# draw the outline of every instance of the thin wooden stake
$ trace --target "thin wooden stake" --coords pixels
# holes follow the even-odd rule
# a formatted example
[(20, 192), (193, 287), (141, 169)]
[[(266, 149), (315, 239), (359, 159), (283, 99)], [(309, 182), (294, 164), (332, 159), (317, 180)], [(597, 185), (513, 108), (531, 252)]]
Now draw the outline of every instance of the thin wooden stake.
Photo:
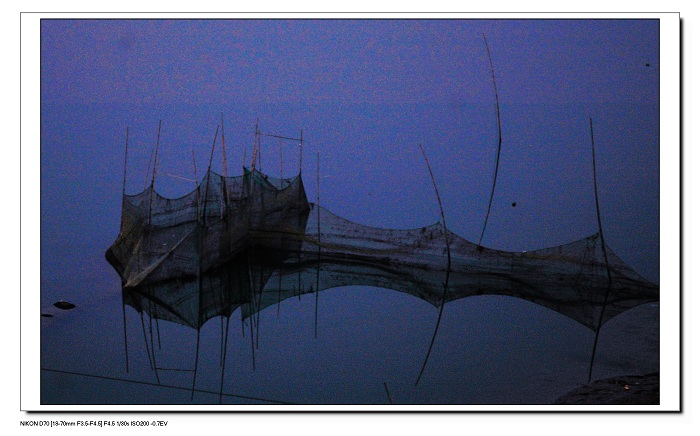
[(446, 278), (439, 312), (435, 328), (427, 354), (420, 372), (417, 378), (415, 385), (418, 385), (426, 366), (435, 341), (443, 313), (449, 284), (449, 280), (451, 268), (451, 258), (449, 234), (445, 218), (444, 210), (436, 183), (429, 162), (422, 146), (419, 145), (429, 171), (430, 176), (434, 187), (441, 214), (443, 226), (443, 230), (445, 234), (446, 241), (447, 261), (447, 265)]
[(221, 140), (222, 148), (222, 154), (223, 168), (222, 172), (224, 177), (228, 177), (226, 148), (225, 147), (224, 122), (223, 113), (221, 113), (221, 128), (222, 136)]
[(144, 186), (143, 190), (147, 189), (148, 188), (148, 184), (150, 172), (151, 165), (152, 163), (154, 150), (151, 150), (151, 152), (149, 156), (149, 160), (145, 177), (144, 182)]
[(155, 319), (157, 335), (158, 343), (158, 349), (161, 350), (161, 340), (159, 327), (159, 323), (158, 318)]
[(229, 333), (230, 315), (226, 321), (225, 337), (224, 342), (222, 356), (223, 354), (223, 361), (221, 367), (222, 368), (221, 373), (221, 381), (219, 395), (220, 399), (219, 403), (222, 404), (223, 391), (225, 368), (227, 348), (227, 345)]
[(494, 195), (496, 184), (499, 166), (502, 142), (502, 132), (501, 125), (500, 108), (495, 75), (489, 47), (484, 33), (483, 36), (487, 51), (492, 74), (495, 96), (497, 113), (498, 131), (498, 145), (496, 163), (492, 187), (491, 193), (483, 228), (478, 243), (479, 247), (481, 247), (483, 237), (486, 229)]
[(126, 316), (126, 311), (124, 301), (122, 302), (123, 314), (123, 325), (125, 356), (126, 368), (126, 372), (129, 373), (129, 359), (128, 354), (127, 337)]
[(303, 130), (300, 130), (299, 147), (299, 174), (303, 173), (302, 172), (302, 165), (303, 145)]
[(151, 184), (152, 188), (154, 186), (157, 169), (158, 158), (159, 146), (161, 132), (161, 128), (162, 120), (159, 120), (158, 134), (157, 138), (157, 142), (155, 152), (155, 154), (153, 172)]
[(127, 165), (128, 149), (129, 133), (129, 129), (127, 126), (126, 131), (126, 140), (125, 153), (124, 162), (123, 183), (123, 197), (125, 196), (126, 188)]
[(197, 332), (197, 337), (195, 355), (195, 365), (193, 373), (193, 378), (191, 392), (191, 400), (193, 400), (195, 390), (197, 374), (198, 366), (199, 355), (200, 335), (200, 329), (201, 329), (198, 325)]
[[(153, 333), (153, 317), (149, 315), (149, 329), (150, 339), (151, 351), (153, 359), (153, 366), (157, 381), (160, 384), (156, 359), (154, 346)], [(148, 304), (153, 312), (152, 306), (152, 302), (149, 298)]]
[(203, 216), (204, 214), (203, 221), (206, 226), (206, 210), (208, 198), (208, 192), (210, 183), (211, 171), (212, 164), (214, 151), (216, 143), (218, 136), (219, 126), (217, 126), (211, 151), (209, 163), (207, 171), (206, 180), (206, 184), (204, 197)]
[(606, 247), (604, 239), (603, 232), (598, 195), (597, 185), (596, 162), (592, 118), (589, 118), (593, 168), (594, 190), (596, 206), (596, 211), (600, 237), (604, 259), (605, 260), (608, 282), (604, 300), (600, 313), (594, 341), (594, 342), (589, 369), (588, 380), (589, 384), (591, 382), (593, 366), (601, 328), (605, 310), (608, 302), (610, 290), (612, 285), (612, 279), (608, 259)]
[(147, 338), (143, 316), (143, 311), (141, 311), (140, 314), (141, 323), (145, 347), (147, 352), (147, 356), (149, 360), (149, 365), (152, 370), (154, 366), (152, 360)]
[(320, 269), (321, 247), (320, 211), (320, 153), (317, 152), (317, 202), (316, 206), (317, 212), (317, 223), (318, 263), (316, 277), (316, 285), (315, 306), (314, 329), (315, 334), (314, 337), (317, 338), (318, 334), (318, 301), (320, 281)]
[(279, 317), (281, 301), (282, 283), (282, 273), (281, 266), (279, 270), (278, 268), (278, 292), (277, 313), (277, 317)]
[(389, 390), (386, 382), (382, 383), (384, 384), (385, 391), (388, 398), (389, 404), (393, 404), (393, 401), (389, 392)]
[(258, 141), (260, 141), (260, 130), (258, 130), (258, 121), (255, 121), (255, 136), (253, 139), (253, 159), (251, 163), (250, 162), (250, 166), (253, 172), (255, 172), (255, 160), (257, 159), (258, 155)]
[(200, 215), (201, 205), (199, 179), (198, 180), (196, 161), (195, 155), (193, 146), (191, 148), (192, 159), (193, 165), (194, 175), (196, 195), (197, 213), (197, 222), (199, 222), (201, 217)]
[[(299, 147), (299, 177), (301, 177), (302, 171), (302, 166), (303, 144), (303, 130), (300, 130)], [(298, 295), (298, 299), (300, 302), (302, 293), (301, 286), (301, 269), (299, 269), (298, 274), (298, 282), (297, 287)], [(302, 201), (302, 193), (301, 184), (299, 184), (299, 195), (298, 193), (299, 201), (300, 205)], [(297, 252), (297, 262), (301, 264), (301, 253), (299, 249)], [(302, 222), (301, 215), (297, 215), (299, 216), (299, 223), (301, 227)]]
[(223, 215), (227, 217), (230, 210), (230, 195), (227, 184), (228, 176), (228, 170), (227, 157), (225, 143), (224, 124), (224, 120), (223, 113), (221, 113), (221, 128), (222, 136), (221, 140), (222, 150), (222, 161), (223, 167), (222, 174), (223, 172), (222, 192), (224, 199), (225, 208)]
[[(155, 180), (157, 169), (157, 163), (159, 146), (161, 130), (161, 124), (162, 120), (159, 120), (158, 132), (157, 141), (155, 152), (155, 156), (153, 164), (153, 170), (151, 183), (150, 188), (149, 208), (149, 212), (148, 225), (150, 226), (152, 218), (152, 209), (153, 195)], [(149, 241), (150, 243), (150, 236)]]

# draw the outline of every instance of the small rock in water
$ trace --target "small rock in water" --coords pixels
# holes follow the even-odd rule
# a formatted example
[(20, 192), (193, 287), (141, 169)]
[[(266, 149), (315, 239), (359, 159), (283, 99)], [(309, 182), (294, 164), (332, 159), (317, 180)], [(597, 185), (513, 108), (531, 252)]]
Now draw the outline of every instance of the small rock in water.
[(63, 301), (59, 301), (55, 303), (54, 302), (54, 306), (58, 308), (63, 310), (67, 310), (72, 309), (76, 307), (74, 304), (67, 302)]

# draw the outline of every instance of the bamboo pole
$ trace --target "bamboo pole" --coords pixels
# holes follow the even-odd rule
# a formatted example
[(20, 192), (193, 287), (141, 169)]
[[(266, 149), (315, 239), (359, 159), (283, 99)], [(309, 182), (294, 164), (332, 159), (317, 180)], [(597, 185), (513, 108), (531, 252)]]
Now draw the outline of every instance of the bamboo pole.
[(389, 401), (389, 404), (393, 404), (393, 402), (386, 382), (382, 383), (384, 384), (385, 391)]
[[(222, 172), (223, 177), (222, 190), (222, 195), (224, 199), (224, 203), (225, 207), (224, 210), (223, 217), (227, 217), (229, 212), (230, 206), (230, 197), (227, 185), (228, 173), (227, 157), (225, 144), (224, 121), (223, 113), (221, 113), (221, 129), (222, 135), (221, 139), (222, 151), (222, 163), (223, 167)], [(227, 243), (230, 242), (227, 237)]]
[(227, 345), (229, 333), (230, 316), (226, 318), (226, 323), (225, 336), (222, 355), (223, 355), (223, 361), (221, 367), (221, 379), (219, 395), (219, 402), (221, 405), (222, 401), (225, 370), (226, 357), (227, 349)]
[(200, 206), (201, 208), (200, 201), (201, 201), (200, 196), (200, 190), (199, 181), (197, 173), (196, 159), (193, 146), (191, 148), (192, 160), (193, 164), (194, 176), (196, 195), (196, 204), (197, 222), (199, 223), (201, 218), (200, 213)]
[(156, 325), (156, 329), (158, 342), (158, 349), (161, 350), (162, 350), (161, 345), (161, 340), (159, 326), (159, 321), (157, 317), (155, 320)]
[(253, 153), (251, 164), (251, 169), (254, 173), (255, 168), (258, 150), (258, 143), (260, 132), (258, 126), (258, 120), (256, 120), (255, 131), (254, 138)]
[(155, 156), (153, 164), (153, 169), (151, 183), (150, 187), (149, 210), (149, 214), (148, 225), (150, 226), (152, 218), (152, 210), (153, 194), (156, 174), (159, 146), (161, 131), (161, 126), (162, 120), (159, 120), (158, 133), (157, 138), (157, 142), (155, 152)]
[[(302, 166), (303, 144), (303, 130), (300, 130), (299, 145), (299, 177), (301, 177), (302, 171)], [(297, 288), (298, 294), (298, 299), (300, 302), (302, 293), (301, 286), (301, 269), (298, 272), (298, 284)], [(299, 204), (301, 204), (302, 196), (302, 191), (300, 185), (298, 194), (299, 200)], [(301, 252), (297, 250), (297, 260), (299, 264), (301, 261)], [(301, 215), (299, 217), (299, 224), (301, 228), (302, 222)]]
[(201, 329), (198, 325), (197, 331), (197, 335), (195, 355), (195, 365), (193, 373), (193, 378), (191, 392), (191, 400), (193, 400), (195, 389), (197, 375), (198, 367), (199, 354), (200, 336), (200, 331)]
[(277, 317), (279, 317), (281, 301), (282, 285), (282, 271), (281, 266), (278, 270), (278, 292), (277, 313)]
[(129, 134), (129, 129), (127, 126), (126, 131), (126, 139), (125, 152), (124, 161), (123, 182), (123, 187), (122, 196), (125, 197), (126, 187), (127, 165), (128, 150)]
[(593, 366), (599, 338), (600, 331), (605, 310), (608, 302), (610, 290), (612, 284), (612, 280), (604, 237), (599, 203), (597, 184), (596, 164), (594, 138), (593, 131), (593, 125), (592, 118), (589, 119), (591, 142), (593, 174), (594, 189), (596, 209), (597, 219), (603, 254), (606, 267), (608, 282), (605, 294), (603, 305), (601, 309), (595, 335), (594, 343), (589, 367), (588, 380), (589, 384), (591, 382)]
[(430, 176), (436, 195), (441, 215), (446, 242), (447, 258), (447, 265), (446, 278), (443, 291), (442, 299), (436, 324), (434, 331), (425, 360), (416, 381), (415, 385), (418, 385), (426, 366), (436, 338), (443, 313), (449, 284), (449, 280), (451, 268), (451, 259), (449, 233), (446, 222), (444, 211), (438, 189), (429, 162), (422, 146), (419, 145), (429, 171)]
[(145, 347), (147, 352), (147, 356), (149, 360), (149, 365), (152, 370), (154, 366), (152, 360), (147, 338), (143, 316), (143, 311), (141, 311), (140, 314), (141, 323)]
[(126, 368), (126, 372), (129, 373), (129, 359), (128, 354), (127, 337), (126, 316), (126, 311), (124, 301), (122, 301), (123, 317), (123, 326), (124, 340), (125, 356)]
[(255, 304), (256, 303), (254, 295), (254, 280), (253, 275), (250, 264), (250, 259), (248, 256), (247, 260), (248, 272), (249, 293), (249, 297), (250, 301), (249, 304), (251, 312), (249, 316), (250, 324), (251, 348), (252, 362), (252, 366), (254, 372), (256, 367), (255, 356), (255, 339), (254, 314), (256, 309)]
[[(150, 339), (151, 351), (153, 359), (153, 366), (156, 377), (157, 382), (160, 384), (156, 359), (153, 336), (153, 317), (151, 314), (149, 317), (149, 329)], [(149, 299), (148, 303), (151, 311), (153, 311), (152, 306), (152, 300)]]
[(144, 186), (143, 190), (146, 190), (148, 187), (148, 182), (149, 176), (151, 172), (151, 166), (153, 158), (154, 150), (151, 150), (151, 152), (149, 156), (149, 160), (147, 168), (147, 170), (144, 182)]
[(157, 169), (158, 158), (159, 146), (161, 132), (161, 128), (162, 120), (159, 120), (158, 132), (157, 141), (155, 152), (154, 163), (152, 177), (151, 186), (153, 187), (154, 186)]
[[(124, 210), (124, 198), (126, 195), (126, 167), (127, 157), (129, 154), (129, 128), (127, 125), (126, 132), (126, 145), (124, 148), (124, 181), (122, 185), (122, 210)], [(124, 219), (119, 224), (119, 230), (120, 234), (123, 229), (124, 223)], [(125, 371), (129, 372), (129, 365), (127, 361), (127, 370)], [(124, 328), (126, 329), (126, 324)], [(126, 341), (126, 336), (124, 340)]]
[(317, 212), (317, 232), (318, 254), (318, 260), (316, 278), (315, 312), (314, 323), (315, 338), (317, 338), (318, 332), (318, 303), (320, 280), (320, 269), (321, 247), (320, 213), (320, 153), (317, 152), (317, 176), (316, 180), (317, 184), (317, 202), (316, 206)]
[(228, 172), (227, 157), (225, 143), (224, 124), (224, 120), (223, 113), (221, 113), (221, 129), (222, 135), (221, 139), (222, 149), (222, 160), (223, 168), (222, 172), (224, 176), (224, 177), (228, 177)]
[(259, 292), (256, 287), (255, 295), (256, 301), (256, 310), (255, 314), (256, 318), (256, 349), (259, 349), (260, 326), (261, 306), (262, 294), (265, 283), (264, 284), (263, 269), (259, 267), (259, 282), (258, 280)]
[(483, 237), (486, 229), (494, 195), (496, 184), (499, 166), (502, 142), (502, 134), (501, 123), (500, 108), (494, 69), (489, 48), (485, 34), (483, 34), (484, 41), (487, 50), (494, 88), (497, 114), (498, 130), (498, 145), (496, 162), (494, 175), (491, 193), (483, 228), (479, 239), (478, 246), (481, 247)]
[(207, 171), (205, 192), (204, 197), (203, 216), (204, 214), (203, 220), (205, 226), (206, 224), (206, 210), (208, 198), (208, 192), (210, 183), (211, 171), (213, 156), (217, 138), (218, 136), (219, 126), (217, 126), (211, 151), (209, 163)]

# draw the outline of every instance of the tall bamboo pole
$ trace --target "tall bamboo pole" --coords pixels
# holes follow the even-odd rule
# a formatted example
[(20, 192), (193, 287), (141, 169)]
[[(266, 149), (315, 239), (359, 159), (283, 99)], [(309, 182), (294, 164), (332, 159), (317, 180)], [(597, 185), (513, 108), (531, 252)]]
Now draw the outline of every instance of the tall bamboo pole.
[(415, 384), (417, 386), (426, 367), (438, 331), (446, 300), (447, 292), (449, 285), (449, 280), (451, 268), (451, 263), (450, 240), (443, 207), (437, 186), (429, 162), (422, 146), (419, 145), (429, 171), (430, 176), (436, 195), (441, 215), (443, 226), (443, 231), (445, 235), (447, 258), (447, 265), (446, 278), (443, 291), (442, 299), (436, 324), (429, 348), (422, 367)]
[(479, 239), (478, 246), (481, 247), (483, 237), (486, 229), (494, 195), (496, 184), (499, 166), (502, 142), (502, 134), (501, 123), (500, 108), (497, 88), (494, 69), (488, 44), (484, 33), (483, 36), (487, 51), (491, 70), (495, 96), (497, 114), (498, 130), (498, 145), (496, 162), (494, 175), (491, 193), (483, 228)]
[(604, 239), (602, 223), (600, 212), (597, 184), (596, 161), (592, 118), (589, 118), (590, 133), (591, 139), (592, 161), (594, 189), (597, 219), (603, 254), (606, 267), (608, 282), (605, 294), (603, 305), (601, 309), (595, 335), (594, 343), (589, 367), (588, 382), (590, 383), (592, 376), (593, 365), (597, 347), (605, 309), (607, 305), (612, 284), (612, 279), (608, 259), (606, 247)]
[(150, 187), (149, 210), (149, 214), (148, 225), (150, 226), (152, 218), (152, 210), (153, 194), (156, 174), (157, 170), (157, 166), (159, 146), (161, 131), (161, 126), (162, 120), (159, 121), (157, 140), (155, 152), (155, 156), (153, 164), (153, 169), (151, 182)]

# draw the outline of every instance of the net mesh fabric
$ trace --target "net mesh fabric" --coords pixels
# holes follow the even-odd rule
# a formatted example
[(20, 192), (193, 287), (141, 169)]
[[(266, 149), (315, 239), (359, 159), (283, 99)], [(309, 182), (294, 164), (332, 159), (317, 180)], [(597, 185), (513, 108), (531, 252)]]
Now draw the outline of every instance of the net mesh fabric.
[[(521, 298), (554, 310), (594, 330), (616, 315), (644, 303), (658, 300), (659, 288), (636, 273), (607, 247), (607, 266), (600, 236), (595, 234), (565, 245), (526, 252), (506, 252), (481, 247), (447, 230), (439, 223), (420, 228), (403, 230), (370, 227), (349, 221), (317, 205), (308, 202), (301, 177), (276, 179), (255, 170), (245, 170), (241, 177), (224, 177), (210, 171), (195, 191), (176, 199), (163, 198), (150, 187), (140, 194), (124, 197), (120, 235), (107, 252), (107, 258), (120, 275), (124, 291), (124, 302), (154, 318), (163, 319), (198, 328), (214, 316), (229, 316), (239, 308), (244, 318), (293, 296), (349, 285), (364, 285), (392, 289), (416, 296), (434, 305), (476, 295), (503, 295)], [(447, 249), (449, 243), (451, 260), (448, 272)]]

